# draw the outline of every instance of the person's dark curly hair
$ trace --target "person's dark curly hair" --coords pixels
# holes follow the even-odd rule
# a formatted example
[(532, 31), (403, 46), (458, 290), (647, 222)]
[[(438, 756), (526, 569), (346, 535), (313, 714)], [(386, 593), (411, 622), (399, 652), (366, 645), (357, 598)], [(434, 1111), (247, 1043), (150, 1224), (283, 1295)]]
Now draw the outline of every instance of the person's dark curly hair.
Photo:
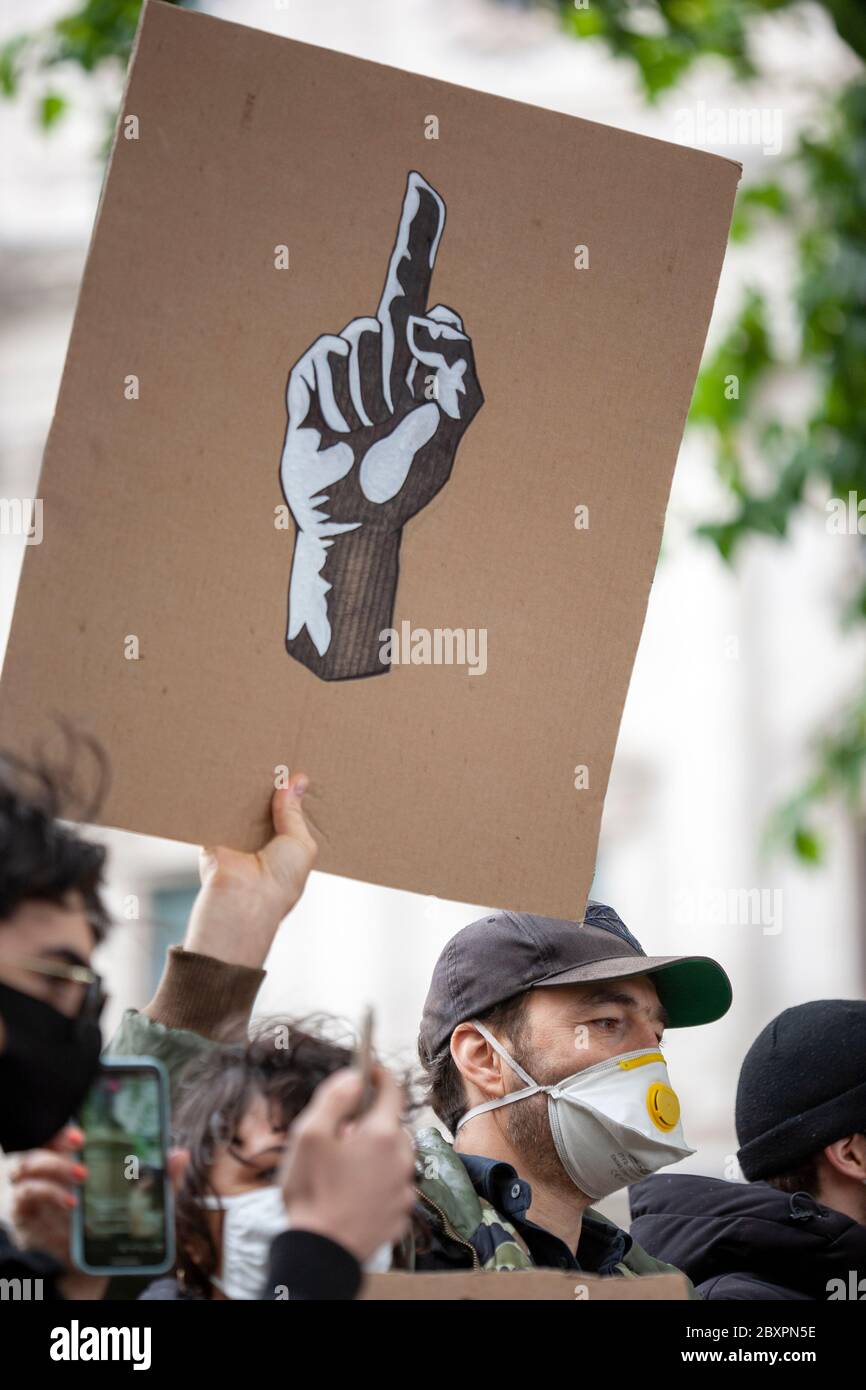
[(206, 1297), (211, 1295), (211, 1277), (218, 1268), (219, 1254), (201, 1198), (214, 1193), (209, 1174), (219, 1150), (231, 1141), (237, 1127), (256, 1097), (263, 1096), (271, 1107), (275, 1122), (287, 1128), (307, 1105), (318, 1085), (334, 1072), (352, 1064), (352, 1050), (328, 1039), (309, 1022), (303, 1025), (281, 1020), (270, 1020), (249, 1039), (235, 1045), (219, 1044), (184, 1070), (173, 1124), (175, 1141), (191, 1154), (176, 1196), (177, 1278), (186, 1291)]
[[(10, 753), (0, 753), (0, 928), (25, 901), (40, 900), (64, 906), (70, 891), (80, 892), (96, 941), (102, 941), (110, 921), (101, 893), (106, 848), (82, 839), (74, 828), (61, 823), (60, 817), (76, 820), (95, 820), (108, 780), (106, 756), (95, 742), (63, 728), (63, 759), (40, 757), (30, 763)], [(86, 795), (81, 789), (83, 752), (96, 770), (96, 788)]]

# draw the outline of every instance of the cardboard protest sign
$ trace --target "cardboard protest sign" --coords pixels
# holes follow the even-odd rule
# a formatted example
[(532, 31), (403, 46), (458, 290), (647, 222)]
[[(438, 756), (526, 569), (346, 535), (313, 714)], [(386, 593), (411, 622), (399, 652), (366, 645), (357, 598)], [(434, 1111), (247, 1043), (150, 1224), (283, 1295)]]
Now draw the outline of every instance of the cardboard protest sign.
[(27, 552), (0, 693), (0, 743), (27, 754), (60, 714), (103, 741), (114, 767), (105, 823), (184, 840), (256, 848), (267, 835), (270, 792), (283, 767), (310, 773), (309, 810), (321, 841), (320, 869), (459, 900), (579, 918), (588, 892), (609, 768), (659, 548), (669, 487), (722, 262), (739, 166), (713, 156), (393, 70), (153, 2), (146, 6), (92, 243), (41, 479), (44, 539)]
[(599, 1302), (604, 1301), (682, 1301), (688, 1298), (685, 1277), (678, 1273), (638, 1277), (599, 1277), (580, 1273), (537, 1269), (528, 1271), (501, 1271), (410, 1273), (400, 1272), (366, 1276), (360, 1296), (362, 1300), (373, 1301), (506, 1300)]

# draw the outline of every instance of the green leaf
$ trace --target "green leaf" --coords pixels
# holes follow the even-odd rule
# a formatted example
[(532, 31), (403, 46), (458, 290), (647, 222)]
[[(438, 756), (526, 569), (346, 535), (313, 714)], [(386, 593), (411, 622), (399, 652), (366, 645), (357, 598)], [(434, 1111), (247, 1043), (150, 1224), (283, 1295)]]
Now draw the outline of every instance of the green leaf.
[(791, 213), (791, 197), (778, 181), (743, 188), (736, 201), (731, 228), (731, 239), (736, 242), (742, 242), (751, 237), (763, 224), (766, 214), (781, 217)]
[(793, 841), (794, 852), (801, 861), (812, 865), (816, 865), (822, 862), (824, 857), (824, 846), (822, 841), (812, 830), (800, 825), (794, 832)]
[(22, 58), (30, 42), (27, 35), (19, 35), (8, 41), (0, 47), (0, 93), (7, 98), (16, 95), (23, 66)]
[(41, 126), (47, 130), (53, 127), (67, 109), (67, 102), (65, 98), (54, 92), (50, 92), (43, 95), (40, 103), (39, 118)]

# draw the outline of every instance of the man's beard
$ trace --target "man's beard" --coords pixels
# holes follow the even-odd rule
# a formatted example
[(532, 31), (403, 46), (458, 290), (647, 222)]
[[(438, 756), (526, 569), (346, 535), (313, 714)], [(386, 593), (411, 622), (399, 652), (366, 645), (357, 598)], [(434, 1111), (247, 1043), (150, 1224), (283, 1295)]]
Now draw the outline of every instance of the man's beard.
[[(569, 1198), (581, 1197), (587, 1202), (592, 1201), (572, 1180), (563, 1166), (555, 1147), (548, 1117), (548, 1098), (546, 1094), (535, 1094), (525, 1100), (515, 1102), (506, 1108), (506, 1132), (509, 1143), (521, 1160), (521, 1176), (530, 1176)], [(541, 1084), (555, 1084), (561, 1077), (547, 1074), (542, 1060), (529, 1049), (524, 1049), (522, 1064), (527, 1073)]]

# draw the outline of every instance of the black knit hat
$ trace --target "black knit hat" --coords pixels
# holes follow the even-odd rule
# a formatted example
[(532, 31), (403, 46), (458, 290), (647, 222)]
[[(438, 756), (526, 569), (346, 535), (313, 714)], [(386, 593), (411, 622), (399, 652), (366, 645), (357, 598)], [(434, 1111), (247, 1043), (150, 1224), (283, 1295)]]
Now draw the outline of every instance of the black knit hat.
[(736, 1102), (736, 1127), (739, 1144), (738, 1161), (748, 1181), (779, 1176), (818, 1154), (824, 1147), (848, 1135), (866, 1133), (866, 1002), (855, 1000), (817, 1000), (786, 1009), (763, 1029), (747, 1053), (740, 1073)]

